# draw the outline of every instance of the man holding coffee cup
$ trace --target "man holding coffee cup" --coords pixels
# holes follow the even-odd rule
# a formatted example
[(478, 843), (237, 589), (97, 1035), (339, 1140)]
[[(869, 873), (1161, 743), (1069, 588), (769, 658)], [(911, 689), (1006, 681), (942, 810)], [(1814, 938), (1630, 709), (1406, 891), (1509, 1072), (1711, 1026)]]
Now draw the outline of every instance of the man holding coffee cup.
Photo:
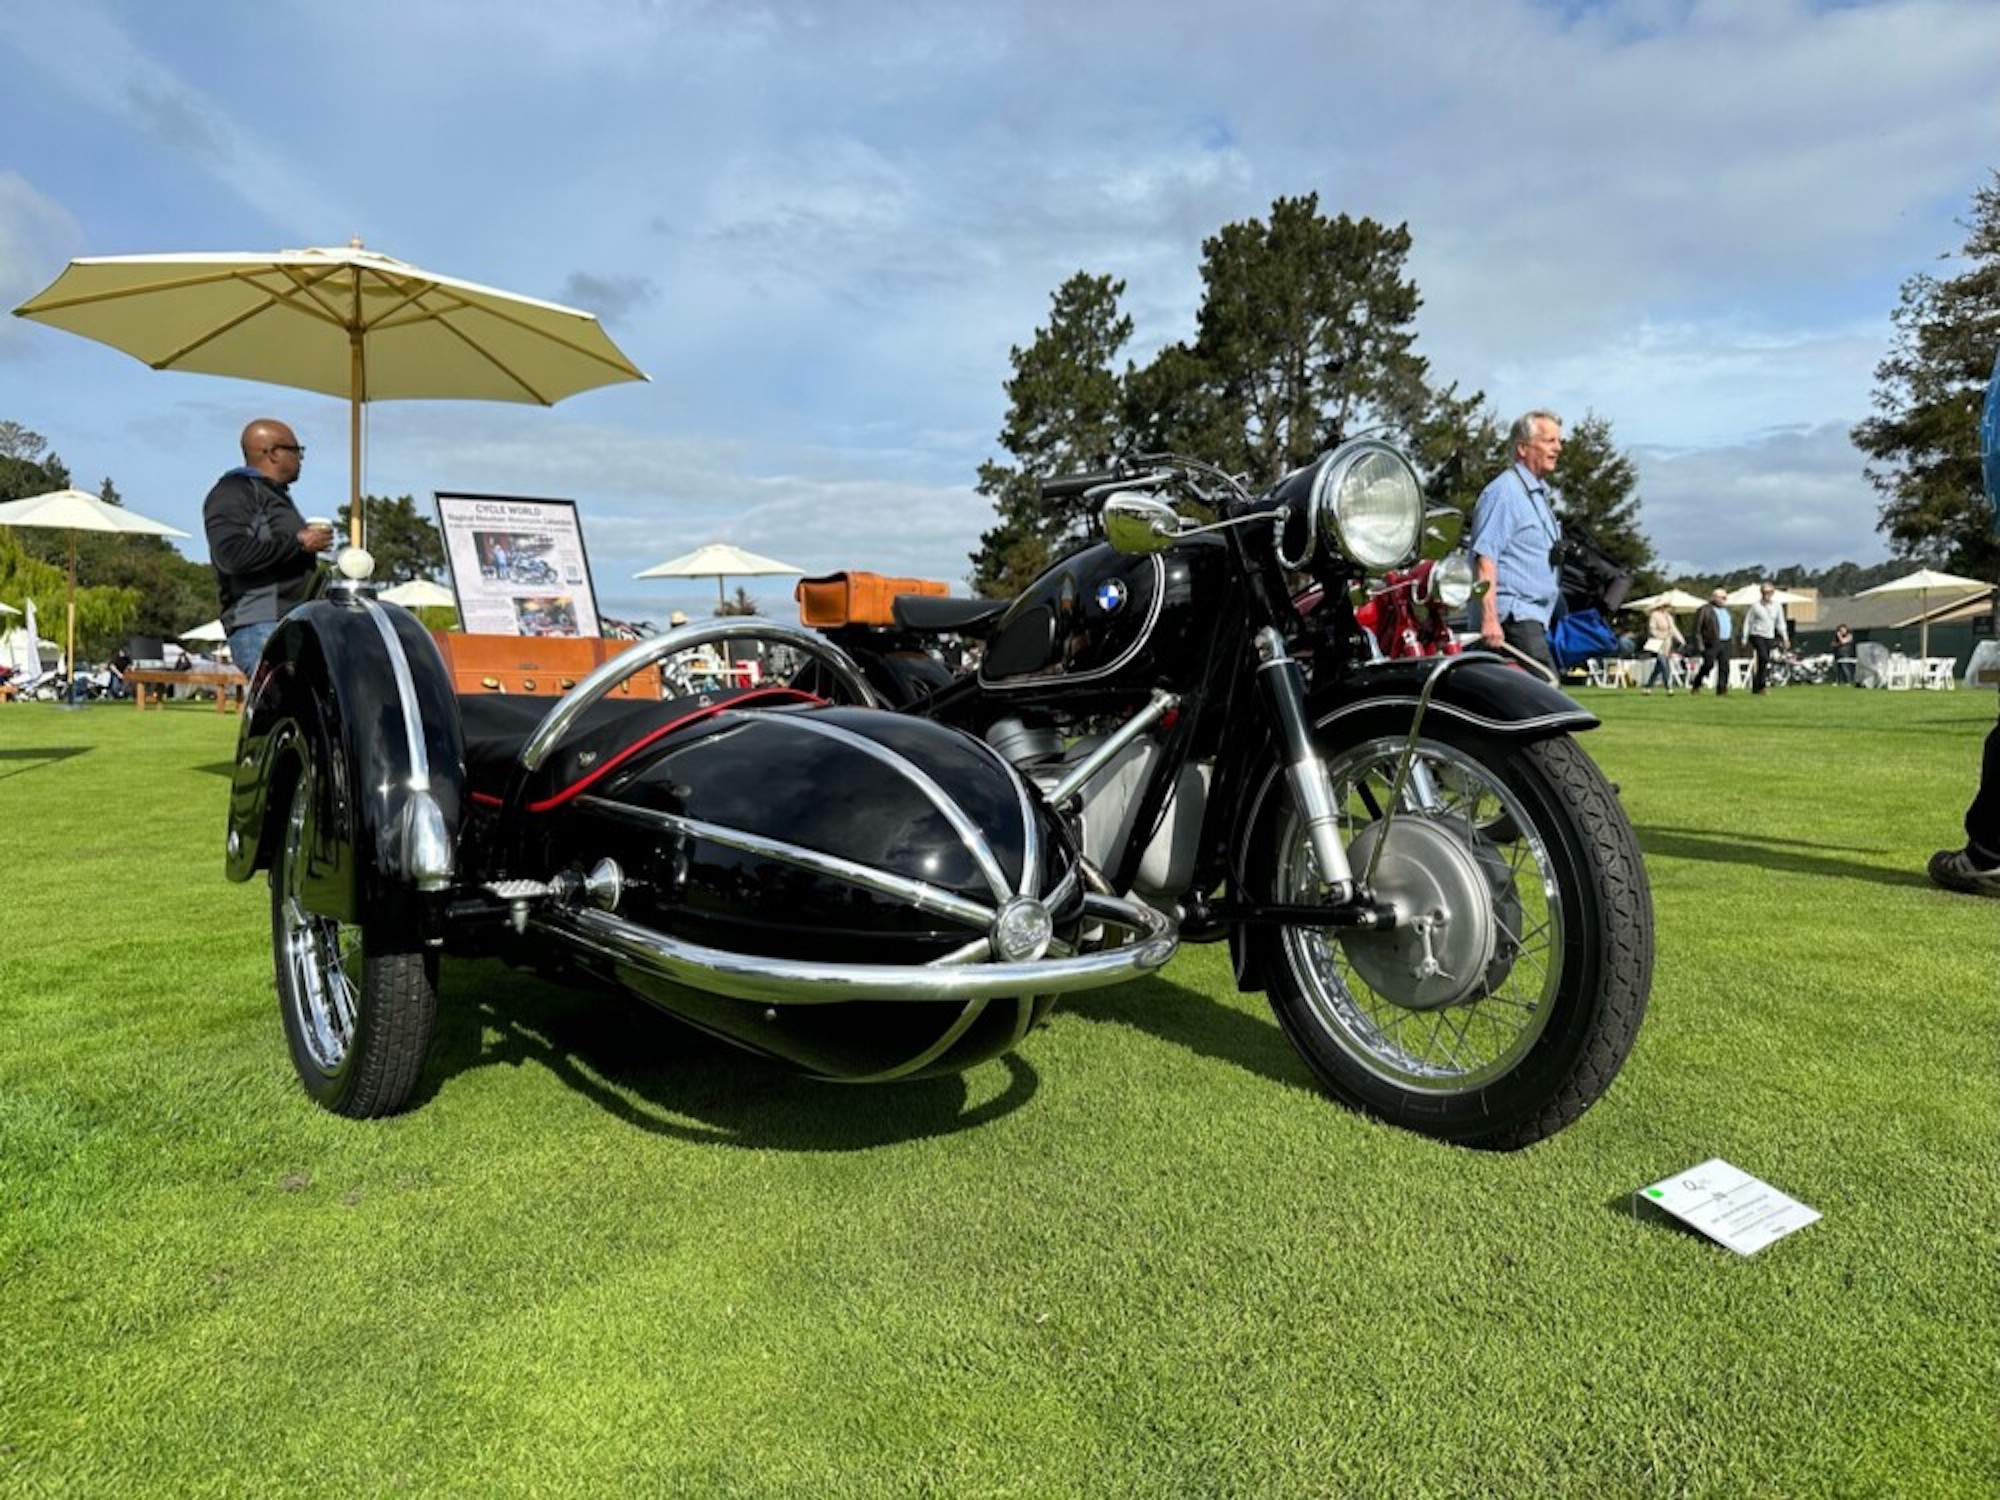
[(221, 599), (221, 619), (234, 665), (251, 675), (280, 618), (311, 594), (317, 555), (333, 546), (333, 529), (326, 521), (305, 522), (290, 497), (289, 488), (300, 472), (304, 453), (289, 425), (262, 417), (247, 424), (240, 437), (243, 464), (223, 474), (204, 502), (204, 523)]

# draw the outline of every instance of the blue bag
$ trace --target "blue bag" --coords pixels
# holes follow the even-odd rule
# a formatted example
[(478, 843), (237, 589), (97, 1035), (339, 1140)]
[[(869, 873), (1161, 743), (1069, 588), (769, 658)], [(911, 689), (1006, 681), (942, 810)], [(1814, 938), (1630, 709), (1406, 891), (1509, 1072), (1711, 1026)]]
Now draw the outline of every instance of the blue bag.
[(1566, 670), (1594, 657), (1615, 658), (1620, 654), (1620, 642), (1600, 612), (1592, 608), (1565, 613), (1548, 628), (1548, 639), (1551, 651), (1559, 668)]

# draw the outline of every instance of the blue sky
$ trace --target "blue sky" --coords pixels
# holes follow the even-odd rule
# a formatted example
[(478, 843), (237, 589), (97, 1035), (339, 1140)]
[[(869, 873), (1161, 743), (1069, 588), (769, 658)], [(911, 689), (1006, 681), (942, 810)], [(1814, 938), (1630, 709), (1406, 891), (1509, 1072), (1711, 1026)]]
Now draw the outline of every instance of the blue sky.
[[(1002, 423), (1009, 348), (1030, 341), (1056, 286), (1079, 269), (1123, 278), (1137, 359), (1192, 331), (1202, 238), (1285, 195), (1318, 192), (1323, 209), (1410, 224), (1420, 349), (1438, 376), (1484, 392), (1504, 417), (1533, 404), (1604, 415), (1639, 467), (1643, 525), (1670, 564), (1698, 568), (1882, 558), (1875, 499), (1845, 434), (1865, 414), (1901, 282), (1959, 245), (1972, 195), (2000, 162), (2000, 6), (1986, 0), (1531, 3), (1527, 0), (936, 3), (631, 0), (348, 0), (337, 8), (272, 1), (9, 0), (0, 13), (0, 301), (15, 306), (78, 256), (365, 243), (428, 269), (594, 310), (651, 381), (586, 393), (553, 408), (387, 401), (369, 408), (365, 487), (371, 492), (492, 491), (578, 500), (602, 608), (648, 618), (713, 600), (712, 587), (633, 582), (639, 568), (719, 538), (820, 571), (849, 565), (960, 580), (991, 511), (971, 487)], [(86, 489), (110, 475), (133, 508), (199, 533), (199, 504), (250, 415), (283, 416), (314, 450), (298, 492), (305, 510), (331, 510), (346, 494), (344, 404), (300, 391), (150, 370), (106, 347), (11, 317), (0, 321), (0, 416), (44, 434)], [(773, 613), (789, 607), (784, 579), (750, 584)]]

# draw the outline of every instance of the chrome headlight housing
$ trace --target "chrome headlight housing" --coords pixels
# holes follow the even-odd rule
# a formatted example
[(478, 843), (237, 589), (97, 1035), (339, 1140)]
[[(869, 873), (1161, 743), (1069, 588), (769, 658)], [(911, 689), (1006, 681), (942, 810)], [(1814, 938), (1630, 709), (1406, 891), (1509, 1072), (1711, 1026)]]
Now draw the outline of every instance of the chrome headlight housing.
[[(1305, 526), (1287, 524), (1280, 547), (1280, 561), (1290, 568), (1301, 568), (1321, 548), (1331, 548), (1372, 572), (1387, 572), (1413, 561), (1424, 530), (1424, 487), (1416, 481), (1416, 471), (1397, 449), (1371, 437), (1344, 444), (1296, 476), (1310, 479), (1310, 491), (1301, 509)], [(1296, 560), (1284, 555), (1284, 545), (1302, 539)]]

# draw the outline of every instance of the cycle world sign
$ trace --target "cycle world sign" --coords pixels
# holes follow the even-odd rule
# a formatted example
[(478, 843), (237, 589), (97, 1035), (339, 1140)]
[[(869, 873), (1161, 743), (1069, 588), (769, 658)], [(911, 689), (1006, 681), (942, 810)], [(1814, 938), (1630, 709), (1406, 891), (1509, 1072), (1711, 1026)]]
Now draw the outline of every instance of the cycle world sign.
[(576, 503), (569, 500), (437, 492), (435, 501), (464, 630), (471, 634), (596, 637), (602, 634)]

